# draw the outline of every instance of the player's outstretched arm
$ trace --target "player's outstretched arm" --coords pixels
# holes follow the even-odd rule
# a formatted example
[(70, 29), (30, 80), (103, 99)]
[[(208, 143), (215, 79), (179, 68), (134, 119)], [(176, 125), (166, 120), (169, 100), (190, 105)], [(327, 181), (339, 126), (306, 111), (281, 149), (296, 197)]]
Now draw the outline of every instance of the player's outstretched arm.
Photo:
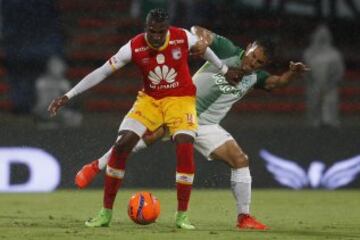
[(209, 30), (199, 26), (195, 26), (191, 27), (191, 32), (198, 37), (199, 41), (191, 48), (191, 55), (196, 56), (203, 56), (205, 52), (207, 47), (208, 47), (212, 44), (214, 36), (214, 34), (210, 31)]
[(283, 87), (289, 84), (289, 82), (293, 80), (301, 77), (305, 72), (310, 71), (310, 68), (303, 63), (301, 62), (296, 62), (290, 61), (289, 65), (289, 69), (281, 75), (272, 75), (267, 78), (265, 84), (265, 89), (270, 90)]
[(194, 47), (198, 47), (197, 52), (198, 51), (203, 52), (203, 54), (199, 54), (203, 57), (202, 58), (206, 60), (210, 63), (217, 67), (222, 75), (226, 75), (226, 74), (229, 70), (227, 65), (221, 61), (219, 57), (209, 48), (207, 43), (202, 39), (201, 39), (196, 35), (191, 33), (186, 30), (185, 31), (187, 35), (189, 46), (189, 51), (191, 52)]
[(111, 74), (111, 69), (110, 67), (110, 71), (106, 65), (107, 63), (106, 64), (90, 73), (86, 76), (74, 87), (63, 96), (57, 98), (52, 101), (48, 108), (51, 117), (55, 116), (60, 109), (61, 107), (65, 106), (68, 101), (72, 98), (87, 90), (96, 85), (106, 78), (107, 76)]
[(52, 101), (48, 108), (51, 117), (55, 116), (61, 107), (62, 107), (72, 98), (87, 90), (101, 82), (115, 71), (125, 65), (131, 61), (131, 50), (130, 41), (126, 45), (122, 46), (118, 52), (113, 56), (104, 64), (90, 73), (86, 76), (75, 86), (63, 96), (57, 98)]
[[(199, 26), (195, 26), (191, 27), (191, 32), (198, 37), (198, 41), (191, 49), (191, 54), (197, 56), (205, 56), (205, 60), (207, 58), (206, 54), (212, 54), (216, 55), (217, 53), (213, 52), (213, 49), (210, 50), (210, 47), (213, 43), (216, 34), (209, 30), (205, 28)], [(237, 85), (241, 78), (242, 74), (240, 72), (239, 74), (239, 69), (234, 68), (224, 65), (220, 68), (223, 70), (221, 71), (224, 75), (228, 83), (232, 85)], [(233, 51), (233, 47), (232, 43), (230, 44), (226, 41), (227, 51)]]

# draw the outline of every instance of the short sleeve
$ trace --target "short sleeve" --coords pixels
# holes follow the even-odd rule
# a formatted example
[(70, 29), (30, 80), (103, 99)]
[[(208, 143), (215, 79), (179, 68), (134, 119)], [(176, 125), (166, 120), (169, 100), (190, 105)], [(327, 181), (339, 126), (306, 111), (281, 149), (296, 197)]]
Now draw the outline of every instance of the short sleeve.
[(222, 36), (215, 34), (214, 38), (210, 47), (218, 57), (222, 59), (230, 57), (238, 53), (242, 49), (234, 45), (233, 42), (226, 38)]
[(271, 75), (268, 72), (261, 70), (257, 71), (256, 70), (257, 81), (255, 85), (254, 84), (254, 88), (263, 89), (265, 89), (266, 79)]

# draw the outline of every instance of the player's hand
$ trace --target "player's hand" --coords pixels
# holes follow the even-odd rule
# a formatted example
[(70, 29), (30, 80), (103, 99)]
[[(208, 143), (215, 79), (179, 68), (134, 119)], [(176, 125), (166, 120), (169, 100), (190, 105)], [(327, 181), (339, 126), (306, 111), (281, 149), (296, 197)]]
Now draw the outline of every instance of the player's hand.
[(198, 40), (200, 41), (197, 41), (195, 45), (191, 47), (190, 51), (190, 55), (196, 57), (202, 57), (204, 54), (208, 46), (208, 44), (207, 42), (203, 40)]
[(50, 117), (52, 117), (56, 115), (59, 109), (65, 105), (66, 105), (69, 100), (69, 99), (66, 95), (59, 97), (53, 100), (50, 105), (49, 104), (48, 110), (50, 114)]
[(310, 68), (303, 63), (301, 62), (296, 62), (290, 61), (289, 66), (289, 70), (294, 73), (301, 74), (311, 70)]
[(159, 128), (152, 132), (150, 131), (146, 131), (142, 138), (143, 140), (146, 144), (148, 146), (152, 145), (155, 142), (160, 139), (162, 139), (165, 137), (167, 137), (167, 141), (169, 138), (169, 132), (168, 128), (164, 125), (162, 126), (159, 127)]
[(213, 33), (207, 29), (199, 26), (192, 26), (191, 28), (191, 32), (198, 37), (198, 39), (203, 41), (209, 46), (213, 42), (214, 34), (215, 33)]
[(200, 57), (202, 57), (205, 52), (207, 47), (210, 46), (213, 40), (213, 33), (210, 31), (206, 29), (199, 26), (195, 26), (191, 27), (191, 32), (199, 38), (198, 42), (191, 48), (190, 52), (191, 56)]
[(239, 69), (237, 68), (229, 67), (229, 68), (226, 74), (225, 75), (226, 80), (230, 85), (235, 86), (238, 84), (241, 79), (243, 75)]

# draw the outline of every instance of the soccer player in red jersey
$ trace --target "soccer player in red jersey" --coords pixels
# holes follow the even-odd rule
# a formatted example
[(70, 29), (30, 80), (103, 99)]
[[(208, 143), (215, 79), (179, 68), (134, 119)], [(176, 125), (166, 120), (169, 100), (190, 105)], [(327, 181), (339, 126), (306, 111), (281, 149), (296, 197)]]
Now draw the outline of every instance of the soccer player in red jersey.
[[(191, 230), (195, 228), (190, 222), (186, 213), (188, 207), (194, 175), (195, 167), (193, 157), (193, 144), (197, 126), (195, 99), (196, 88), (189, 73), (188, 58), (190, 50), (202, 44), (197, 37), (184, 29), (169, 26), (167, 13), (161, 9), (153, 9), (147, 14), (145, 32), (134, 37), (102, 66), (92, 72), (79, 82), (76, 86), (63, 96), (55, 99), (49, 106), (49, 111), (52, 116), (72, 98), (102, 81), (113, 72), (117, 70), (129, 62), (133, 62), (137, 65), (143, 76), (144, 87), (138, 94), (137, 99), (129, 113), (125, 117), (119, 129), (119, 135), (115, 143), (109, 152), (109, 161), (106, 168), (105, 184), (104, 189), (103, 207), (95, 218), (86, 221), (85, 226), (94, 227), (109, 226), (112, 216), (112, 210), (116, 195), (125, 173), (125, 168), (128, 157), (134, 147), (147, 130), (154, 131), (162, 125), (166, 125), (176, 145), (176, 182), (178, 206), (176, 216), (176, 227)], [(237, 73), (234, 69), (230, 69), (207, 47), (202, 57), (209, 61), (231, 82), (237, 78)]]

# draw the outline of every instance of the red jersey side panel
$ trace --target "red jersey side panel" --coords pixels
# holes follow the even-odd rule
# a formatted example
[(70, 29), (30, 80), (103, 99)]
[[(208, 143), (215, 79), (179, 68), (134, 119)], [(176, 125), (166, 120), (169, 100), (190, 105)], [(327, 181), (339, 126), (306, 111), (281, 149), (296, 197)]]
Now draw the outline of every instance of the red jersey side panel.
[(188, 61), (188, 43), (185, 31), (179, 28), (171, 27), (169, 29), (170, 38), (168, 46), (161, 51), (155, 50), (149, 47), (145, 39), (145, 34), (139, 34), (131, 40), (132, 60), (139, 68), (142, 72), (144, 84), (144, 92), (155, 99), (159, 99), (170, 96), (195, 96), (196, 92), (196, 88), (192, 81), (191, 75), (189, 70)]

